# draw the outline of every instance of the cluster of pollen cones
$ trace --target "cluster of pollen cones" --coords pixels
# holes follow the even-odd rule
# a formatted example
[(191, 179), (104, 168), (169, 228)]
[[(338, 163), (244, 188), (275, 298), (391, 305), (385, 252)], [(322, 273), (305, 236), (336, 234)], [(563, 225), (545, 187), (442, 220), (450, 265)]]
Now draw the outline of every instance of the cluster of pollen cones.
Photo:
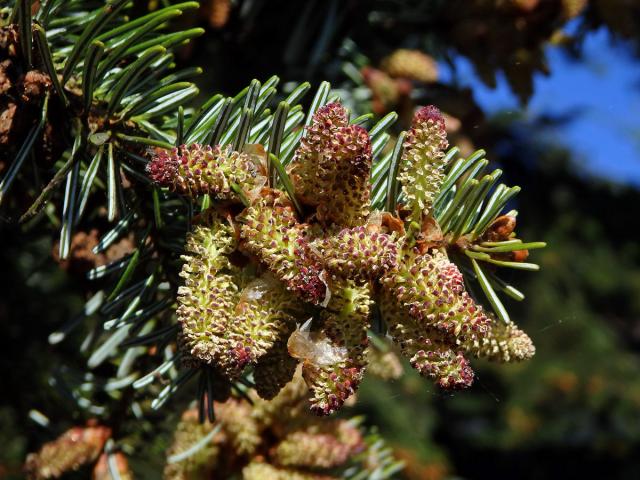
[[(309, 391), (312, 412), (331, 415), (355, 392), (368, 366), (371, 347), (368, 332), (373, 315), (381, 315), (389, 336), (415, 369), (444, 389), (467, 388), (475, 378), (466, 356), (481, 356), (505, 362), (530, 358), (535, 350), (528, 336), (513, 324), (499, 321), (467, 294), (461, 272), (448, 258), (445, 250), (422, 239), (423, 225), (434, 224), (430, 209), (444, 179), (446, 138), (444, 119), (436, 107), (419, 109), (405, 138), (398, 178), (404, 200), (397, 212), (378, 212), (370, 209), (371, 140), (366, 129), (349, 123), (347, 110), (337, 102), (320, 107), (305, 131), (287, 172), (295, 189), (295, 203), (284, 190), (269, 187), (265, 149), (255, 145), (238, 152), (227, 146), (184, 145), (171, 151), (156, 152), (148, 166), (148, 174), (158, 185), (195, 199), (207, 193), (215, 205), (201, 213), (187, 239), (177, 313), (181, 329), (178, 342), (185, 364), (191, 368), (210, 367), (225, 385), (251, 370), (258, 395), (271, 400), (292, 378), (299, 362)], [(230, 391), (221, 386), (216, 401), (224, 400)]]

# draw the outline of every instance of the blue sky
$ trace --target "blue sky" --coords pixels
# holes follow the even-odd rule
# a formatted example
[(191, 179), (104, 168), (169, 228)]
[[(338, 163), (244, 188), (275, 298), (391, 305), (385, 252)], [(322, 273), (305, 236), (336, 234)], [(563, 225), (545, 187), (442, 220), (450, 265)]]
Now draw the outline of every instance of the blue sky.
[[(561, 114), (579, 111), (578, 115), (568, 124), (551, 133), (555, 140), (571, 149), (575, 163), (585, 169), (585, 173), (592, 174), (625, 184), (640, 186), (640, 62), (632, 56), (626, 44), (612, 42), (608, 30), (602, 29), (590, 34), (586, 39), (583, 59), (579, 61), (572, 60), (558, 47), (547, 47), (547, 57), (551, 72), (551, 76), (537, 75), (535, 79), (535, 92), (525, 110), (528, 116), (534, 117), (542, 113)], [(520, 106), (503, 75), (499, 75), (497, 89), (491, 89), (480, 82), (471, 65), (466, 59), (459, 57), (456, 61), (456, 69), (463, 85), (472, 87), (476, 101), (489, 114), (500, 111), (519, 110)], [(442, 65), (443, 81), (452, 77), (448, 67)]]

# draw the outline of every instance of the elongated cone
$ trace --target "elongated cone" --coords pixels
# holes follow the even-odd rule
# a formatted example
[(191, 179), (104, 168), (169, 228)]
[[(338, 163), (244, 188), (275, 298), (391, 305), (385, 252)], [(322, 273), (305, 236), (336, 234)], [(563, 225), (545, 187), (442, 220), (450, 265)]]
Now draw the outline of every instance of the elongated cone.
[[(367, 363), (366, 349), (368, 344), (367, 331), (369, 324), (369, 307), (371, 302), (368, 285), (359, 285), (351, 280), (337, 279), (332, 286), (332, 295), (328, 306), (321, 314), (323, 322), (322, 331), (326, 338), (319, 339), (327, 343), (318, 349), (307, 349), (314, 354), (303, 353), (303, 376), (312, 393), (311, 402), (312, 411), (321, 415), (328, 415), (339, 409), (350, 396), (354, 394), (363, 376)], [(289, 353), (295, 356), (290, 340)]]
[(65, 473), (76, 470), (82, 466), (95, 461), (102, 451), (105, 443), (111, 435), (111, 429), (104, 426), (88, 426), (86, 427), (73, 427), (58, 438), (45, 444), (38, 453), (32, 453), (27, 456), (25, 470), (28, 478), (40, 480), (44, 479), (59, 478)]
[(535, 353), (535, 346), (528, 335), (511, 322), (506, 323), (498, 319), (494, 315), (490, 315), (491, 322), (487, 332), (481, 339), (470, 339), (463, 341), (460, 345), (465, 351), (478, 357), (483, 357), (493, 360), (506, 363), (516, 361), (529, 360)]
[(398, 256), (398, 251), (395, 241), (395, 236), (380, 232), (365, 226), (341, 229), (337, 234), (317, 240), (313, 243), (314, 247), (320, 251), (328, 271), (347, 278), (356, 278), (362, 280), (378, 278), (397, 266)]
[(421, 225), (423, 216), (428, 214), (439, 191), (445, 176), (444, 169), (446, 163), (444, 151), (448, 145), (446, 135), (444, 118), (438, 109), (432, 105), (420, 109), (415, 113), (412, 124), (412, 128), (407, 132), (398, 177), (407, 206), (410, 211), (409, 220)]
[[(231, 352), (232, 347), (228, 338), (230, 325), (235, 318), (234, 309), (239, 298), (238, 269), (231, 264), (228, 255), (234, 251), (237, 244), (233, 225), (218, 212), (212, 209), (204, 213), (200, 222), (188, 235), (186, 247), (187, 255), (182, 256), (184, 263), (180, 275), (184, 280), (184, 285), (178, 289), (178, 303), (177, 314), (181, 329), (181, 344), (191, 357), (206, 364), (218, 365), (223, 364), (229, 365), (233, 362), (221, 360)], [(229, 376), (234, 376), (237, 372), (228, 371)]]
[(490, 321), (484, 313), (482, 307), (476, 304), (465, 290), (463, 277), (457, 267), (447, 259), (446, 255), (437, 251), (421, 254), (415, 249), (405, 249), (397, 269), (382, 278), (382, 296), (388, 304), (397, 303), (403, 314), (412, 319), (416, 326), (422, 328), (424, 332), (432, 329), (452, 338), (455, 343), (482, 338), (486, 334)]
[(251, 281), (242, 291), (235, 309), (235, 321), (230, 324), (228, 337), (232, 348), (231, 356), (233, 364), (241, 369), (249, 363), (254, 363), (271, 349), (276, 342), (285, 340), (295, 326), (296, 315), (302, 313), (301, 302), (276, 279), (267, 275)]
[[(195, 480), (210, 477), (215, 468), (220, 451), (219, 447), (215, 443), (210, 441), (191, 455), (186, 455), (184, 459), (180, 461), (166, 464), (163, 476), (164, 480)], [(207, 422), (200, 424), (197, 407), (185, 411), (175, 430), (172, 443), (167, 452), (167, 458), (186, 452), (211, 432), (214, 426)]]
[(346, 109), (338, 103), (333, 102), (320, 107), (313, 117), (311, 124), (305, 128), (305, 133), (296, 152), (288, 172), (295, 187), (296, 195), (305, 205), (318, 206), (325, 197), (325, 189), (332, 179), (334, 170), (331, 159), (326, 150), (337, 130), (348, 125), (348, 115)]
[(327, 294), (327, 289), (324, 281), (325, 273), (322, 268), (320, 260), (309, 247), (306, 225), (298, 223), (291, 202), (281, 193), (274, 190), (264, 189), (261, 195), (241, 215), (241, 248), (255, 257), (267, 266), (272, 275), (285, 284), (286, 288), (304, 300), (314, 304), (322, 304)]
[(314, 115), (311, 125), (307, 127), (289, 170), (297, 195), (303, 204), (317, 207), (317, 218), (326, 225), (356, 226), (364, 223), (369, 212), (371, 153), (371, 143), (367, 131), (360, 126), (348, 124), (348, 117), (346, 109), (338, 103), (329, 103), (319, 109)]
[(366, 130), (358, 125), (348, 125), (337, 130), (329, 142), (327, 155), (330, 162), (331, 171), (330, 179), (324, 187), (324, 194), (317, 210), (317, 216), (320, 221), (327, 225), (335, 224), (340, 226), (351, 227), (364, 224), (369, 213), (370, 201), (370, 174), (372, 159), (370, 138)]
[(148, 174), (160, 186), (167, 187), (176, 192), (194, 197), (204, 194), (209, 194), (216, 199), (238, 199), (233, 187), (235, 185), (243, 191), (248, 192), (261, 187), (266, 183), (264, 168), (260, 163), (259, 157), (234, 151), (228, 146), (217, 145), (213, 147), (208, 145), (193, 144), (181, 146), (170, 151), (160, 150), (155, 153), (147, 167)]
[(285, 437), (274, 449), (273, 456), (275, 463), (286, 467), (319, 468), (333, 468), (344, 464), (353, 455), (364, 447), (361, 431), (353, 423), (343, 420), (336, 420), (326, 428), (312, 427), (306, 430), (293, 432)]
[(455, 346), (442, 340), (442, 335), (430, 329), (419, 326), (415, 320), (408, 316), (395, 298), (387, 293), (383, 293), (379, 301), (380, 311), (394, 341), (399, 347), (402, 355), (409, 359), (411, 365), (422, 375), (431, 379), (439, 386), (444, 389), (457, 389), (469, 387), (473, 381), (474, 375), (469, 363), (460, 352), (454, 350)]

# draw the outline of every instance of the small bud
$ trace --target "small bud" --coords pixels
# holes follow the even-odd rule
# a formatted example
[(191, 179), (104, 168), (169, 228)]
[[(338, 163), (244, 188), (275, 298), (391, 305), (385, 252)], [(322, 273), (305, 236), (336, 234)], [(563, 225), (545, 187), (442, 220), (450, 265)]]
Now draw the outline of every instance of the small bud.
[(229, 18), (232, 5), (231, 0), (209, 0), (206, 4), (205, 10), (210, 26), (215, 29), (220, 29), (225, 26)]
[(482, 236), (482, 241), (496, 242), (508, 240), (515, 229), (516, 225), (516, 218), (509, 215), (501, 215), (494, 220)]
[(523, 250), (518, 250), (511, 252), (511, 260), (515, 262), (525, 262), (527, 259), (529, 255), (529, 251), (525, 249)]
[(52, 87), (52, 82), (49, 76), (45, 73), (35, 70), (29, 70), (26, 74), (18, 86), (18, 89), (21, 95), (21, 99), (25, 102), (32, 103), (39, 100), (44, 96), (46, 92), (50, 91)]

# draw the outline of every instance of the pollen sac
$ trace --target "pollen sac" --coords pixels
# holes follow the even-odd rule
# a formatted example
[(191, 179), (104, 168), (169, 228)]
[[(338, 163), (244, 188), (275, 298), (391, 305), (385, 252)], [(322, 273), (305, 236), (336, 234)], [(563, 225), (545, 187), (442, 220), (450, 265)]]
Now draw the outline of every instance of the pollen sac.
[(331, 299), (326, 309), (321, 312), (322, 331), (330, 343), (332, 356), (327, 358), (325, 346), (311, 352), (322, 352), (322, 354), (304, 358), (302, 374), (311, 391), (311, 410), (320, 415), (328, 415), (340, 408), (349, 397), (355, 393), (366, 369), (368, 338), (370, 294), (368, 285), (360, 285), (351, 280), (338, 279), (333, 283)]
[(247, 193), (266, 184), (265, 169), (259, 156), (233, 151), (230, 146), (217, 145), (213, 147), (208, 145), (192, 144), (181, 146), (170, 151), (160, 150), (155, 154), (147, 167), (147, 171), (152, 180), (161, 186), (169, 188), (173, 191), (193, 197), (208, 193), (215, 199), (219, 200), (238, 199), (233, 188), (238, 188)]
[(398, 258), (398, 249), (395, 242), (395, 236), (380, 232), (365, 226), (343, 229), (336, 234), (316, 241), (314, 245), (321, 253), (328, 271), (347, 278), (368, 279), (377, 278), (397, 266)]
[(402, 355), (409, 359), (410, 364), (422, 375), (431, 379), (440, 387), (448, 390), (466, 388), (472, 384), (474, 375), (468, 361), (461, 353), (454, 350), (455, 344), (444, 341), (440, 333), (421, 327), (412, 319), (408, 317), (396, 300), (391, 296), (383, 295), (379, 303), (381, 313), (389, 329), (389, 333), (400, 349)]
[(177, 315), (181, 330), (181, 344), (187, 355), (204, 364), (219, 364), (221, 360), (231, 349), (229, 338), (229, 329), (234, 317), (234, 309), (240, 294), (238, 269), (231, 264), (228, 255), (235, 250), (237, 244), (233, 225), (215, 210), (209, 210), (203, 216), (200, 223), (187, 235), (186, 254), (182, 258), (184, 262), (180, 275), (184, 280), (184, 285), (178, 288), (178, 302)]
[(274, 190), (265, 189), (252, 205), (246, 209), (241, 216), (241, 249), (252, 255), (268, 268), (271, 274), (284, 283), (287, 289), (306, 301), (317, 305), (322, 303), (327, 295), (327, 287), (324, 280), (326, 276), (319, 258), (309, 247), (308, 225), (298, 223), (291, 203), (280, 193)]
[(485, 336), (490, 321), (480, 306), (476, 304), (465, 290), (463, 276), (456, 266), (442, 253), (438, 252), (421, 254), (415, 249), (404, 250), (403, 257), (397, 268), (381, 279), (383, 286), (381, 295), (387, 304), (397, 303), (403, 314), (411, 319), (421, 328), (434, 330), (450, 338), (456, 343), (479, 339)]
[(409, 220), (421, 224), (423, 216), (428, 214), (439, 191), (445, 176), (444, 169), (446, 162), (444, 151), (448, 145), (446, 135), (444, 118), (438, 109), (433, 106), (427, 106), (418, 110), (414, 116), (411, 129), (407, 131), (398, 179), (402, 187), (402, 191), (407, 206), (410, 211)]
[(289, 171), (298, 197), (303, 204), (317, 207), (317, 217), (324, 225), (356, 226), (364, 223), (369, 211), (371, 155), (371, 142), (366, 130), (356, 125), (349, 125), (346, 109), (337, 103), (330, 103), (317, 111), (300, 144)]
[(512, 322), (506, 323), (490, 315), (491, 322), (487, 332), (481, 339), (469, 339), (461, 343), (461, 347), (467, 352), (478, 357), (484, 357), (488, 359), (506, 363), (508, 362), (528, 360), (534, 356), (535, 352), (535, 347), (530, 337)]

